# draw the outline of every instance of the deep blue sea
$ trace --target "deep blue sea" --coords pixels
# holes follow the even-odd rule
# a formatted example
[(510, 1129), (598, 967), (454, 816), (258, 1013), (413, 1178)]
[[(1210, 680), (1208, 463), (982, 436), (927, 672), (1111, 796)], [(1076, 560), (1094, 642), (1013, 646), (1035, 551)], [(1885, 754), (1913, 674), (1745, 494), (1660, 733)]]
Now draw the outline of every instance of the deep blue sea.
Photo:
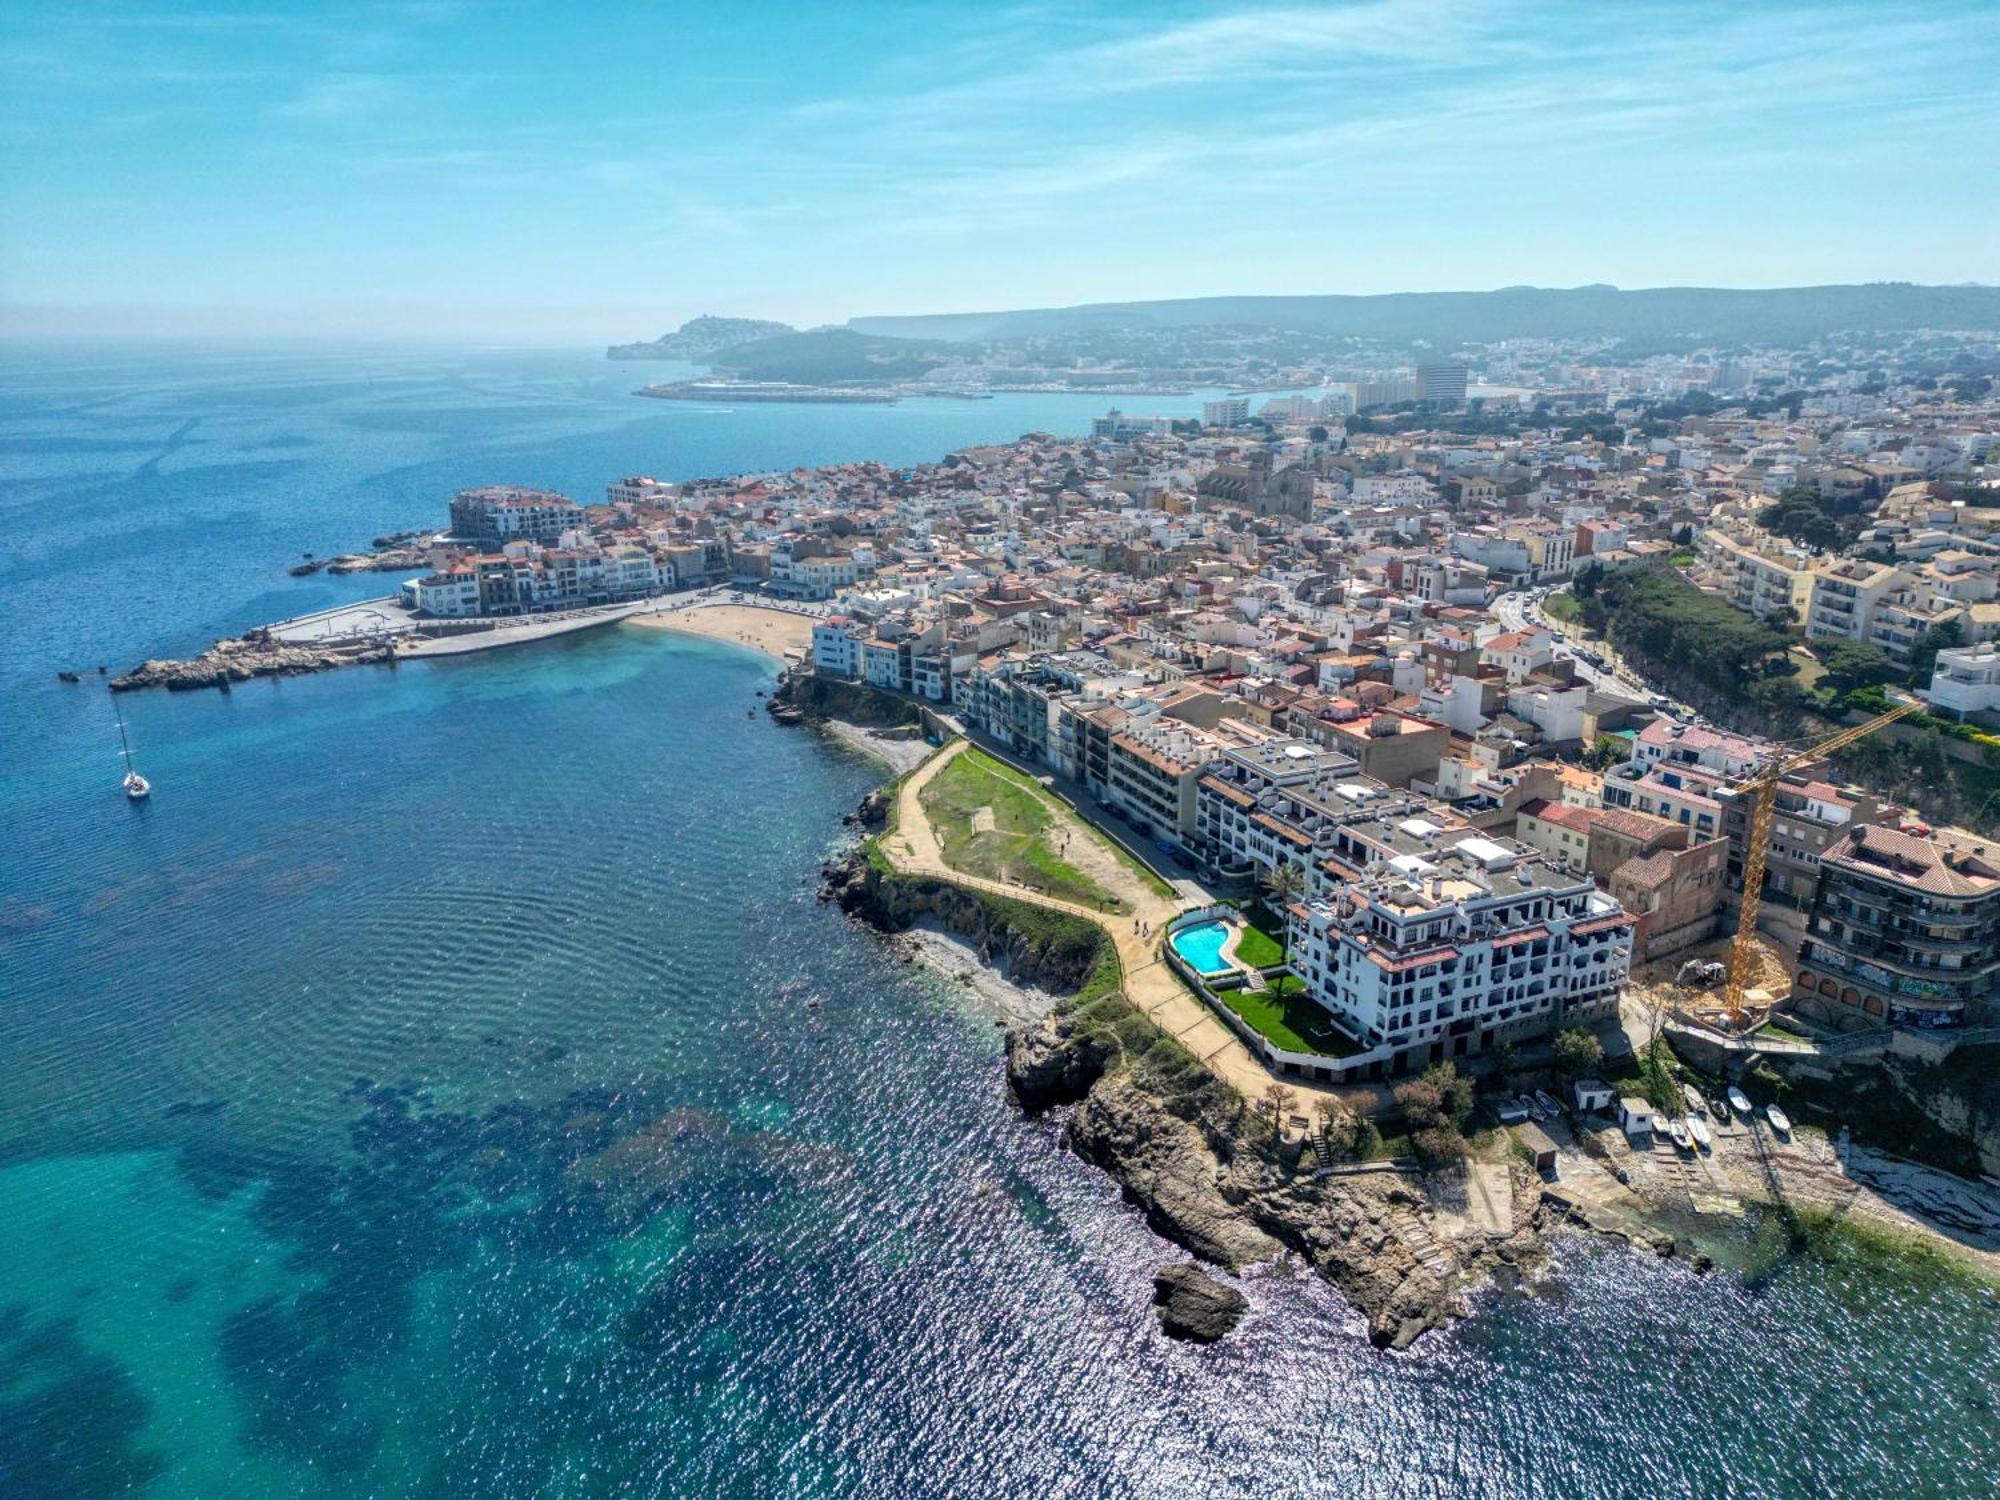
[[(1991, 1494), (2000, 1478), (2000, 1329), (1992, 1293), (1855, 1252), (1708, 1275), (1579, 1239), (1546, 1285), (1486, 1293), (1476, 1318), (1395, 1357), (1370, 1349), (1335, 1293), (1307, 1275), (1261, 1277), (1238, 1335), (1205, 1351), (1161, 1339), (1148, 1309), (1150, 1272), (1172, 1257), (1101, 1177), (1006, 1101), (994, 1025), (951, 989), (902, 968), (813, 900), (816, 869), (875, 769), (752, 712), (773, 666), (734, 647), (621, 628), (488, 655), (124, 702), (153, 801), (126, 805), (107, 694), (53, 675), (201, 647), (217, 634), (385, 588), (382, 577), (288, 579), (287, 564), (440, 519), (453, 488), (482, 480), (555, 486), (585, 500), (628, 471), (679, 477), (865, 457), (909, 462), (1036, 428), (1077, 431), (1103, 399), (1027, 396), (882, 407), (707, 408), (633, 398), (648, 370), (580, 350), (0, 350), (0, 1496), (979, 1496), (1947, 1496)], [(1122, 404), (1188, 412), (1198, 397)]]

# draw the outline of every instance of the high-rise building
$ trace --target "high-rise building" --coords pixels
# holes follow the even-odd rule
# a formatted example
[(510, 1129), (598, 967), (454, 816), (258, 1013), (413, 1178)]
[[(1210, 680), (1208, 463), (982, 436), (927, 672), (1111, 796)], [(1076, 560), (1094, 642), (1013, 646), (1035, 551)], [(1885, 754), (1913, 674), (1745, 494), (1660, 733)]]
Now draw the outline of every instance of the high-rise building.
[(1418, 365), (1416, 383), (1416, 399), (1421, 405), (1437, 409), (1455, 409), (1465, 405), (1470, 371), (1465, 364), (1431, 363)]
[(1202, 403), (1202, 421), (1204, 426), (1230, 427), (1246, 423), (1249, 415), (1249, 401), (1247, 397), (1233, 397)]

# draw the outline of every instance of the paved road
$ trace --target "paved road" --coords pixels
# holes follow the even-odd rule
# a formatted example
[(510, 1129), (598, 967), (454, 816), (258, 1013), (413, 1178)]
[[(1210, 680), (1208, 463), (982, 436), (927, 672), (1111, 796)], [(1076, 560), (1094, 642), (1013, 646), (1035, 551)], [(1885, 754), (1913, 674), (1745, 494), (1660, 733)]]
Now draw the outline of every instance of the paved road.
[[(1540, 603), (1550, 589), (1504, 593), (1494, 604), (1493, 613), (1507, 631), (1541, 628), (1551, 631), (1559, 647), (1573, 654), (1577, 675), (1597, 690), (1643, 699), (1666, 698), (1666, 702), (1658, 706), (1692, 719), (1696, 712), (1689, 706), (1672, 699), (1661, 690), (1645, 681), (1617, 652), (1608, 640), (1584, 642), (1581, 633), (1544, 615)], [(1607, 663), (1605, 668), (1596, 668), (1575, 654), (1586, 649)]]

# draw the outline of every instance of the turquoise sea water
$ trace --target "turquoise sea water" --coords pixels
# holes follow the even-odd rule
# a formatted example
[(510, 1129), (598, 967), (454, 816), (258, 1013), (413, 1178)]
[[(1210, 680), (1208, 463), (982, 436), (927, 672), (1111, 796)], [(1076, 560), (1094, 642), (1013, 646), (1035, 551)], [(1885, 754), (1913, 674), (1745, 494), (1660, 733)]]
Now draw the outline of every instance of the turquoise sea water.
[(400, 1496), (1973, 1495), (1995, 1485), (1997, 1357), (1992, 1296), (1857, 1257), (1782, 1259), (1706, 1278), (1591, 1241), (1568, 1244), (1551, 1284), (1486, 1294), (1477, 1318), (1398, 1357), (1370, 1350), (1335, 1294), (1308, 1276), (1259, 1278), (1239, 1334), (1208, 1351), (1162, 1341), (1147, 1310), (1150, 1272), (1171, 1256), (1098, 1175), (1005, 1101), (992, 1023), (815, 904), (815, 869), (874, 769), (752, 713), (772, 666), (732, 647), (622, 629), (491, 655), (125, 702), (154, 801), (130, 808), (117, 793), (116, 736), (100, 689), (58, 686), (52, 672), (199, 646), (217, 632), (382, 589), (383, 579), (287, 580), (286, 563), (437, 518), (453, 485), (491, 478), (560, 485), (581, 496), (633, 469), (672, 476), (871, 455), (905, 462), (1031, 427), (1077, 427), (1101, 402), (1031, 397), (915, 408), (704, 409), (629, 399), (637, 371), (581, 352), (8, 353), (0, 359), (0, 1225), (0, 1496)]

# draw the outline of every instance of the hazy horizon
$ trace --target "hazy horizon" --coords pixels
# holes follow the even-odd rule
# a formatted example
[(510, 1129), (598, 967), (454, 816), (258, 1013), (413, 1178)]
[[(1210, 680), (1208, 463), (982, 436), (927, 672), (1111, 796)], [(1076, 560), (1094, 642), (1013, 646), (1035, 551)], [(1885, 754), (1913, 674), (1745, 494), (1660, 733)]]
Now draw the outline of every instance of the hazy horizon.
[(2000, 222), (1984, 167), (2000, 112), (2000, 32), (1988, 13), (1936, 1), (1862, 6), (1696, 4), (1665, 11), (1388, 0), (1324, 6), (826, 7), (481, 7), (428, 3), (181, 10), (135, 3), (78, 9), (37, 0), (0, 13), (0, 332), (17, 337), (446, 337), (583, 343), (652, 336), (704, 311), (814, 325), (864, 315), (975, 311), (1191, 296), (1473, 290), (1515, 285), (1748, 286), (1993, 281)]

